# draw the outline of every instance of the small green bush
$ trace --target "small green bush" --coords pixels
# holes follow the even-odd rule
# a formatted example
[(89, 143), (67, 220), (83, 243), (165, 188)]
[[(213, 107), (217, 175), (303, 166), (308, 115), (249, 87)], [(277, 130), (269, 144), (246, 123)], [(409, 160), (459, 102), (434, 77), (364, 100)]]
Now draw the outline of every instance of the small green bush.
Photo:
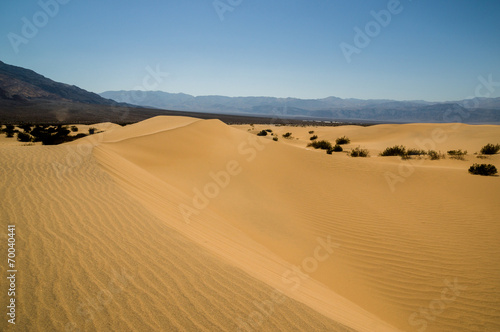
[(333, 151), (336, 152), (342, 152), (343, 150), (343, 149), (340, 145), (336, 144), (333, 148)]
[(89, 135), (93, 135), (95, 133), (96, 129), (97, 128), (92, 128), (94, 127), (90, 128), (89, 128), (88, 132), (89, 130)]
[(488, 144), (484, 146), (480, 151), (482, 154), (486, 154), (490, 155), (498, 153), (499, 150), (500, 152), (500, 144), (495, 144), (497, 145), (492, 144)]
[(314, 133), (313, 129), (312, 131), (309, 131), (309, 134), (313, 134)]
[(341, 137), (340, 137), (336, 139), (336, 144), (340, 145), (344, 144), (348, 144), (350, 143), (350, 139), (345, 136)]
[(74, 132), (78, 132), (78, 127), (76, 126), (71, 126), (71, 131)]
[(350, 156), (353, 157), (368, 157), (369, 155), (369, 153), (367, 149), (361, 149), (359, 146), (351, 150)]
[(21, 142), (31, 142), (32, 138), (31, 135), (25, 132), (18, 132), (17, 136), (17, 140)]
[(401, 157), (405, 156), (407, 152), (405, 147), (401, 145), (402, 146), (394, 145), (396, 146), (386, 148), (381, 154), (380, 152), (380, 156), (401, 156)]
[(272, 130), (271, 129), (267, 129), (264, 131), (271, 133), (272, 133)]
[(306, 146), (311, 146), (316, 149), (321, 149), (328, 150), (333, 149), (333, 148), (332, 144), (328, 141), (324, 140), (319, 140), (321, 141), (314, 141), (310, 143)]
[(310, 137), (310, 140), (315, 140), (319, 137), (316, 135), (314, 135)]
[(477, 175), (490, 176), (497, 174), (497, 170), (495, 166), (491, 164), (473, 164), (469, 169), (468, 171), (469, 173)]
[(292, 133), (290, 132), (288, 132), (282, 135), (284, 139), (285, 138), (292, 138)]
[(267, 136), (268, 134), (268, 132), (264, 130), (260, 131), (258, 134), (257, 132), (257, 136)]
[(467, 150), (463, 151), (460, 149), (456, 150), (451, 150), (447, 151), (447, 153), (450, 157), (451, 158), (460, 160), (464, 160), (465, 159), (464, 156), (467, 155)]
[(429, 150), (427, 153), (431, 160), (434, 160), (445, 159), (445, 155), (443, 153), (434, 151), (435, 150)]
[(273, 137), (273, 141), (278, 141), (278, 137)]

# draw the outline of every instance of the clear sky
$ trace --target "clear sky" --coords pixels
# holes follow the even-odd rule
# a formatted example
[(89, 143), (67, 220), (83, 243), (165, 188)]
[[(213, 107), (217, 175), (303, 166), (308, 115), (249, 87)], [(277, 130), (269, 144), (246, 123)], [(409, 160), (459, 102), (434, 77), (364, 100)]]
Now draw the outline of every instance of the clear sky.
[[(194, 95), (261, 96), (316, 98), (331, 96), (346, 98), (446, 101), (475, 97), (480, 76), (500, 83), (500, 2), (496, 0), (275, 0), (140, 0), (18, 0), (0, 2), (0, 61), (32, 69), (49, 78), (93, 91), (147, 89), (186, 93)], [(500, 97), (500, 84), (495, 83), (487, 89), (480, 90), (483, 96)], [(156, 80), (149, 75), (158, 69), (161, 73)], [(378, 23), (371, 11), (380, 14)]]

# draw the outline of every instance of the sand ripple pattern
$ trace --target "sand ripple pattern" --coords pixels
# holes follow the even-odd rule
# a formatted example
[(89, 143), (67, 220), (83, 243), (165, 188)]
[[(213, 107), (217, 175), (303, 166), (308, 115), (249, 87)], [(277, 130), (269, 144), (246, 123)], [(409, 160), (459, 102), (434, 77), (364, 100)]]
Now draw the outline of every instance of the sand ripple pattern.
[[(2, 228), (8, 224), (16, 224), (19, 274), (17, 302), (18, 306), (16, 331), (237, 331), (239, 320), (247, 320), (249, 314), (256, 311), (255, 304), (269, 299), (273, 289), (221, 260), (167, 226), (119, 188), (111, 178), (98, 165), (92, 155), (85, 156), (70, 172), (58, 173), (53, 163), (64, 164), (67, 154), (77, 146), (51, 146), (0, 148), (0, 214)], [(258, 330), (279, 331), (350, 331), (296, 301), (287, 298), (283, 303), (274, 307), (272, 314), (264, 319)], [(6, 303), (6, 281), (2, 276), (0, 301)], [(0, 331), (13, 330), (2, 317)]]

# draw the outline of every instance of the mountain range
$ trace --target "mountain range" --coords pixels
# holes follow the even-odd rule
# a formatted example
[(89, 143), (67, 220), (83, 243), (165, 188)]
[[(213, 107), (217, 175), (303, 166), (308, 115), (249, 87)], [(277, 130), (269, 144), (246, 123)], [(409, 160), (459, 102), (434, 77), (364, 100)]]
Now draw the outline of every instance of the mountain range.
[(335, 122), (452, 122), (500, 124), (500, 98), (479, 98), (450, 102), (436, 103), (418, 100), (413, 101), (344, 99), (335, 97), (329, 97), (321, 99), (310, 99), (259, 97), (194, 96), (188, 94), (157, 91), (107, 91), (100, 94), (89, 92), (76, 86), (53, 81), (31, 70), (6, 64), (0, 61), (0, 122), (7, 123), (40, 122), (77, 122), (81, 123), (104, 122), (130, 123), (142, 120), (152, 116), (174, 114), (204, 118), (215, 118), (224, 119), (228, 122), (249, 122), (258, 123), (269, 122), (269, 118), (278, 119), (291, 119), (299, 122), (305, 120)]
[(290, 98), (256, 97), (194, 96), (182, 93), (170, 93), (159, 91), (107, 91), (99, 94), (103, 97), (122, 102), (163, 109), (172, 109), (186, 111), (256, 115), (260, 115), (297, 118), (315, 118), (323, 120), (361, 120), (389, 122), (454, 122), (477, 123), (500, 123), (500, 98), (478, 98), (466, 100), (443, 102), (381, 100), (344, 99), (336, 97), (329, 97), (321, 99), (304, 99)]
[[(227, 123), (269, 123), (269, 117), (261, 117), (239, 116), (219, 114), (187, 112), (146, 107), (117, 102), (113, 100), (104, 98), (95, 93), (89, 92), (76, 86), (57, 82), (43, 76), (31, 70), (20, 67), (9, 65), (0, 61), (0, 124), (19, 124), (28, 123), (32, 124), (79, 123), (85, 123), (89, 124), (103, 122), (111, 122), (123, 124), (138, 122), (159, 115), (178, 115), (203, 119), (219, 119)], [(302, 123), (298, 121), (289, 120), (285, 121), (278, 120), (274, 123)]]

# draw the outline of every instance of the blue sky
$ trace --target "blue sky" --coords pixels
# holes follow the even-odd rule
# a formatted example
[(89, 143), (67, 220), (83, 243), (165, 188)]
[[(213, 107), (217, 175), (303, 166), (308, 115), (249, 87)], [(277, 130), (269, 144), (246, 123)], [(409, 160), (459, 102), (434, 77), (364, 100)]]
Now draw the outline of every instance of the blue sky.
[[(500, 0), (392, 0), (378, 1), (342, 0), (276, 0), (272, 1), (254, 0), (180, 0), (176, 1), (162, 0), (20, 0), (0, 2), (0, 61), (32, 69), (49, 78), (93, 91), (147, 89), (186, 93), (196, 95), (261, 96), (316, 98), (331, 96), (346, 98), (446, 101), (475, 97), (480, 76), (500, 82)], [(500, 97), (500, 83), (489, 90), (483, 89), (491, 97)], [(349, 45), (358, 50), (346, 57), (340, 45)], [(389, 13), (391, 17), (381, 15), (383, 25), (375, 20), (370, 12)], [(158, 80), (152, 80), (147, 68), (162, 72)], [(367, 36), (355, 42), (356, 26)], [(25, 27), (26, 21), (37, 29), (36, 33)], [(40, 3), (52, 4), (45, 11)], [(213, 4), (219, 4), (219, 13)]]

